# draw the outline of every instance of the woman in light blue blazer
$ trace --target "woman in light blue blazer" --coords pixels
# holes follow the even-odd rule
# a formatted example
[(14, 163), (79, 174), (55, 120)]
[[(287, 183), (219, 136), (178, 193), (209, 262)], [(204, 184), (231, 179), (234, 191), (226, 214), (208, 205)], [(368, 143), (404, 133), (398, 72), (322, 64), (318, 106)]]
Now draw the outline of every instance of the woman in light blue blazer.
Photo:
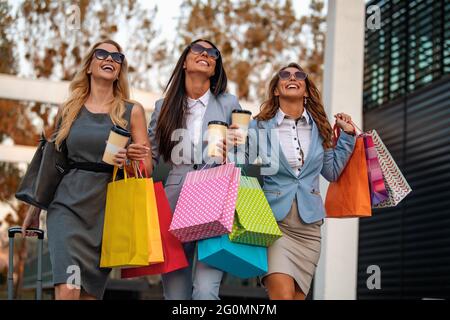
[(343, 170), (354, 149), (355, 135), (350, 116), (342, 113), (335, 115), (337, 124), (342, 132), (334, 148), (332, 141), (332, 128), (327, 118), (321, 99), (320, 93), (310, 78), (298, 64), (291, 63), (279, 71), (272, 79), (269, 86), (268, 99), (262, 105), (260, 112), (252, 122), (250, 128), (256, 130), (256, 134), (250, 134), (250, 146), (258, 144), (260, 151), (259, 155), (264, 165), (261, 169), (264, 183), (263, 188), (283, 235), (268, 250), (269, 271), (262, 279), (271, 299), (304, 299), (308, 293), (314, 272), (320, 255), (321, 235), (320, 230), (325, 214), (323, 201), (319, 191), (319, 174), (329, 181), (336, 181)]
[[(220, 121), (230, 124), (232, 109), (241, 109), (236, 97), (225, 92), (227, 85), (227, 77), (222, 62), (221, 54), (214, 44), (206, 40), (196, 40), (186, 47), (180, 57), (167, 85), (164, 99), (157, 101), (149, 126), (149, 135), (152, 147), (152, 155), (154, 163), (158, 163), (160, 156), (172, 165), (165, 184), (165, 190), (172, 210), (174, 211), (185, 178), (188, 172), (210, 166), (205, 164), (211, 163), (206, 154), (207, 145), (204, 139), (209, 121)], [(196, 300), (219, 299), (219, 290), (223, 272), (195, 260), (194, 257), (196, 242), (184, 243), (185, 252), (189, 262), (189, 267), (162, 275), (165, 299)], [(225, 156), (226, 150), (226, 145), (225, 140), (222, 146)]]

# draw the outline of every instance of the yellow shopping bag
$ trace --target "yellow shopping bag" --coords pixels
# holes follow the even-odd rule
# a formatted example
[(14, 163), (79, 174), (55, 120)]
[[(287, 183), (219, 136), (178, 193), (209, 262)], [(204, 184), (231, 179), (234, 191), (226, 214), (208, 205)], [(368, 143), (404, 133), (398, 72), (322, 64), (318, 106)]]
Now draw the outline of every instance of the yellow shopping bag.
[[(124, 169), (124, 180), (115, 181), (118, 169), (115, 166), (113, 176), (113, 181), (108, 184), (104, 223), (103, 236), (100, 264), (100, 267), (112, 267), (145, 266), (149, 264), (151, 257), (153, 241), (151, 237), (154, 220), (151, 216), (157, 215), (156, 206), (156, 202), (154, 198), (153, 183), (151, 179), (141, 178), (128, 178)], [(159, 233), (159, 222), (158, 224), (158, 235)]]
[(150, 208), (149, 221), (148, 219), (149, 233), (149, 259), (147, 264), (159, 263), (164, 262), (164, 258), (162, 244), (158, 212), (154, 186), (153, 179), (149, 178), (142, 177), (142, 173), (140, 180), (146, 180), (146, 185), (148, 189), (148, 195), (147, 197)]

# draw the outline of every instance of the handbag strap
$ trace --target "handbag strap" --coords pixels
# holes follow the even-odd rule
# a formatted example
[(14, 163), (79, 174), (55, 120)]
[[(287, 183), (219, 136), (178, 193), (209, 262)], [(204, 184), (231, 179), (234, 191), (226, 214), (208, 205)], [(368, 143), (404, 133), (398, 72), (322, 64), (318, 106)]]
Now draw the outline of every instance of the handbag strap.
[[(54, 132), (53, 132), (49, 141), (55, 143), (56, 137), (59, 130), (61, 126), (62, 122), (62, 116), (59, 116), (59, 112), (57, 116), (57, 121)], [(64, 139), (61, 144), (60, 149), (63, 154), (68, 158), (68, 150), (66, 142), (66, 139)], [(47, 141), (46, 136), (45, 138), (44, 132), (42, 132), (41, 137), (41, 139), (45, 139), (45, 141)]]

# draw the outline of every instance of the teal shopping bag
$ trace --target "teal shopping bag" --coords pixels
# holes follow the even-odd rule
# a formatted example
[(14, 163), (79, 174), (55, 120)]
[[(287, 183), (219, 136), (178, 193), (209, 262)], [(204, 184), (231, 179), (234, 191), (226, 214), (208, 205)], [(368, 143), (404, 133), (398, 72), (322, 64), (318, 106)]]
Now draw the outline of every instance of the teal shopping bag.
[(206, 264), (234, 275), (241, 278), (250, 278), (263, 275), (268, 272), (267, 252), (267, 248), (259, 246), (234, 243), (229, 240), (228, 234), (226, 234), (221, 236), (198, 241), (198, 260)]

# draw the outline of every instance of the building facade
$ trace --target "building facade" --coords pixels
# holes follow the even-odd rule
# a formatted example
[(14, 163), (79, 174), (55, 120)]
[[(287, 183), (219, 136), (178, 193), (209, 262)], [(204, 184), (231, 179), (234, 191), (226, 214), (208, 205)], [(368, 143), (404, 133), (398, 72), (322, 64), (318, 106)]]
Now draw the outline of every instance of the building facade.
[[(411, 186), (413, 190), (404, 201), (394, 208), (374, 210), (372, 218), (359, 220), (358, 278), (357, 299), (450, 299), (450, 2), (443, 0), (373, 0), (367, 6), (377, 5), (381, 12), (381, 28), (377, 30), (366, 30), (365, 42), (364, 91), (363, 97), (364, 123), (365, 130), (376, 129)], [(381, 289), (369, 289), (367, 283), (369, 276), (367, 269), (371, 266), (379, 266)]]

